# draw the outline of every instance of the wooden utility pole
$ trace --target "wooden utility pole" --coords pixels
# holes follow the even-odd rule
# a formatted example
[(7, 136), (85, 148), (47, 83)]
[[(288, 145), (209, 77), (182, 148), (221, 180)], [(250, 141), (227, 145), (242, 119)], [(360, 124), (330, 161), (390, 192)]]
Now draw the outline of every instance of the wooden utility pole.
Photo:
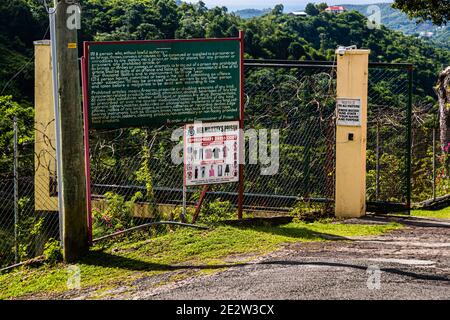
[(73, 18), (73, 5), (79, 1), (71, 1), (57, 0), (56, 14), (55, 18), (56, 26), (56, 43), (59, 79), (59, 99), (61, 127), (61, 155), (62, 169), (63, 221), (62, 227), (63, 253), (65, 262), (73, 262), (79, 259), (88, 249), (87, 217), (85, 167), (84, 156), (82, 110), (81, 105), (79, 69), (77, 42), (77, 28), (70, 28), (69, 20)]

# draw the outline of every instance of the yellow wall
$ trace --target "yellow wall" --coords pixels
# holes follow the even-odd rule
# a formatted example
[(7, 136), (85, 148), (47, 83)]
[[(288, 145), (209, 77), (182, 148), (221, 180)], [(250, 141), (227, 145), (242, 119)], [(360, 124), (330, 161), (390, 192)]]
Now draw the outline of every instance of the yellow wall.
[(57, 187), (56, 182), (55, 136), (53, 103), (52, 80), (51, 55), (50, 41), (35, 41), (35, 133), (35, 210), (40, 211), (58, 211), (57, 193), (51, 193), (50, 186), (52, 179), (54, 191)]
[[(357, 98), (361, 99), (361, 126), (347, 126), (337, 125), (336, 138), (336, 174), (335, 213), (337, 217), (359, 217), (365, 215), (366, 195), (366, 150), (367, 128), (367, 98), (368, 76), (368, 60), (369, 50), (347, 50), (344, 55), (337, 55), (337, 98)], [(349, 141), (348, 136), (349, 132), (354, 134), (353, 141)]]
[[(51, 52), (50, 42), (46, 40), (35, 42), (35, 138), (35, 200), (35, 211), (58, 211), (58, 204), (56, 178), (56, 165), (55, 132), (52, 81)], [(144, 203), (140, 204), (138, 203), (134, 205), (134, 215), (137, 217), (149, 218), (148, 209), (148, 205)], [(92, 205), (93, 209), (103, 210), (107, 208), (103, 200), (93, 200)], [(51, 193), (50, 186), (53, 181), (53, 188), (55, 192)], [(165, 207), (160, 207), (161, 210), (170, 210)]]
[[(138, 202), (133, 204), (133, 216), (136, 218), (156, 218), (151, 213), (150, 206), (148, 203), (142, 202)], [(92, 199), (92, 210), (96, 210), (101, 212), (108, 210), (108, 205), (105, 199)], [(172, 211), (173, 211), (178, 207), (175, 205), (171, 205), (165, 204), (167, 205), (158, 205), (159, 213), (166, 217), (168, 217)]]

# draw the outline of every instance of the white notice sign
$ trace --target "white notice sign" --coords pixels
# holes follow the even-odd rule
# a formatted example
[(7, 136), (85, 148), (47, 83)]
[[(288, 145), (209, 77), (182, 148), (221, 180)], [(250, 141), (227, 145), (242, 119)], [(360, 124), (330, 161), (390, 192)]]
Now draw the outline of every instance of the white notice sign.
[(361, 99), (353, 99), (337, 98), (337, 105), (336, 109), (337, 115), (337, 125), (350, 126), (361, 126)]
[(239, 154), (240, 150), (239, 131), (239, 121), (231, 121), (227, 122), (197, 123), (184, 125), (184, 177), (186, 186), (210, 184), (215, 184), (239, 181)]

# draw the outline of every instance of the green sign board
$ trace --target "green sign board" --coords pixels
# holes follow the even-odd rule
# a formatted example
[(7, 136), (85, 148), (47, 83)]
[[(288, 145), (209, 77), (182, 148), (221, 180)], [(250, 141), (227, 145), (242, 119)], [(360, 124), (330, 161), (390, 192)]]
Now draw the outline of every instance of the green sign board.
[(208, 40), (133, 41), (125, 42), (85, 42), (86, 70), (87, 80), (86, 88), (90, 129), (100, 129), (139, 126), (155, 126), (163, 124), (192, 122), (197, 121), (223, 121), (240, 119), (240, 78), (241, 68), (240, 39), (212, 39)]

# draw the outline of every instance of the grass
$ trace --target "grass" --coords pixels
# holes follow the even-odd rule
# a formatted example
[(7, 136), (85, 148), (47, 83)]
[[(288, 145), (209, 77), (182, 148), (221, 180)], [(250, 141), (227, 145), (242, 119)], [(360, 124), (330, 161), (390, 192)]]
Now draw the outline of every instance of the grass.
[(443, 209), (437, 210), (412, 210), (411, 213), (412, 216), (423, 217), (430, 218), (449, 219), (450, 219), (450, 207), (448, 207)]
[[(104, 294), (105, 288), (113, 288), (123, 285), (132, 286), (136, 280), (173, 271), (188, 271), (197, 270), (197, 272), (208, 273), (223, 269), (237, 262), (244, 262), (255, 256), (275, 250), (283, 243), (307, 241), (328, 241), (330, 236), (341, 237), (344, 241), (347, 237), (377, 235), (399, 228), (399, 224), (377, 225), (368, 225), (316, 222), (311, 224), (301, 223), (292, 223), (276, 227), (261, 227), (242, 228), (226, 226), (219, 226), (211, 230), (181, 229), (155, 238), (138, 241), (123, 241), (110, 244), (102, 248), (96, 247), (84, 258), (78, 263), (81, 273), (81, 290), (86, 289)], [(25, 267), (0, 276), (0, 299), (7, 299), (36, 294), (44, 296), (67, 291), (67, 285), (68, 273), (66, 265), (60, 263), (55, 265), (46, 265), (38, 267)], [(225, 262), (234, 256), (239, 258), (234, 262)]]

